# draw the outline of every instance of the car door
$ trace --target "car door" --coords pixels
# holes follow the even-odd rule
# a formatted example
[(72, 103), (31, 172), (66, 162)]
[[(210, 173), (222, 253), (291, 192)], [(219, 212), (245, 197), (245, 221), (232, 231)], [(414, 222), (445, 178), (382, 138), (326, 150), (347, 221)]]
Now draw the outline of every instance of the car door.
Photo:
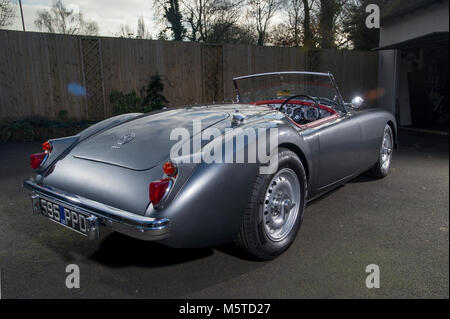
[(318, 192), (326, 191), (337, 184), (354, 176), (358, 172), (359, 168), (361, 146), (361, 131), (360, 126), (356, 119), (352, 115), (352, 113), (347, 113), (317, 127), (319, 138), (319, 161), (318, 166), (319, 170), (318, 175)]

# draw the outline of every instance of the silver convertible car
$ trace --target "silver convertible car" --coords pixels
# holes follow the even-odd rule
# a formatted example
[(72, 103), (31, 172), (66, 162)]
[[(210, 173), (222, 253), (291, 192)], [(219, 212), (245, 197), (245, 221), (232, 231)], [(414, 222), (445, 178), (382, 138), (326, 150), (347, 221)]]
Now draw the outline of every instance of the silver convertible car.
[(344, 102), (331, 73), (295, 72), (278, 72), (244, 76), (233, 79), (237, 95), (234, 103), (171, 108), (146, 114), (124, 114), (104, 120), (73, 136), (49, 140), (43, 144), (43, 152), (31, 155), (31, 166), (35, 171), (34, 176), (24, 182), (24, 186), (31, 194), (33, 212), (91, 239), (97, 239), (102, 226), (142, 240), (157, 241), (173, 247), (199, 247), (212, 246), (233, 242), (251, 257), (264, 260), (273, 259), (288, 249), (299, 231), (307, 203), (363, 173), (375, 178), (382, 178), (388, 174), (397, 137), (396, 119), (388, 112), (376, 108), (361, 109), (362, 99), (356, 96), (350, 104)]

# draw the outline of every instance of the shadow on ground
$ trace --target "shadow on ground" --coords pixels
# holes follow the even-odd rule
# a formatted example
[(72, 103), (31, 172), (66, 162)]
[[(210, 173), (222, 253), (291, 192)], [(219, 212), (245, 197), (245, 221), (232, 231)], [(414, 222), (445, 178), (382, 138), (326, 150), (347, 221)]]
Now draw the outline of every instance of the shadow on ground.
[(117, 233), (112, 233), (101, 242), (98, 248), (90, 258), (91, 259), (111, 267), (123, 267), (133, 265), (143, 267), (158, 267), (178, 264), (214, 255), (213, 249), (209, 248), (191, 249), (179, 249), (173, 248), (154, 242), (144, 241), (136, 239)]

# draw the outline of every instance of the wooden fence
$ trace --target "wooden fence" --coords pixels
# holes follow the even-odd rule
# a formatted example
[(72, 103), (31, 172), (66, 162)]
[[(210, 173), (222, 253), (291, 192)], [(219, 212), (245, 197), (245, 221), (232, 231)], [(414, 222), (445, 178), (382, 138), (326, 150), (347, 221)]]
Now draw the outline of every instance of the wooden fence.
[[(112, 112), (108, 94), (113, 90), (128, 92), (134, 89), (137, 93), (143, 85), (147, 84), (150, 76), (158, 73), (163, 77), (165, 85), (164, 94), (172, 106), (190, 104), (229, 101), (236, 97), (231, 79), (236, 76), (263, 72), (292, 70), (329, 71), (334, 74), (346, 100), (355, 94), (369, 96), (368, 92), (377, 88), (378, 54), (374, 52), (319, 50), (306, 50), (299, 48), (262, 47), (246, 45), (215, 45), (187, 42), (75, 36), (41, 33), (0, 30), (0, 119), (19, 118), (31, 115), (39, 115), (49, 118), (56, 118), (61, 110), (67, 111), (69, 117), (80, 119), (96, 119), (108, 117)], [(367, 105), (373, 105), (374, 101), (369, 99)]]

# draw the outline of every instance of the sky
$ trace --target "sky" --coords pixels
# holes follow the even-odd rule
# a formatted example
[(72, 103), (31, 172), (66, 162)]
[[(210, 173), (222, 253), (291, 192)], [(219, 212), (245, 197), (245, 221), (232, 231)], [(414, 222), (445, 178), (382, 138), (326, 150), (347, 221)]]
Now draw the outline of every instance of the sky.
[[(79, 9), (83, 14), (86, 20), (91, 20), (96, 21), (99, 27), (99, 35), (104, 36), (113, 36), (118, 34), (121, 25), (128, 24), (135, 33), (138, 19), (142, 15), (149, 31), (154, 39), (159, 31), (155, 18), (151, 0), (63, 0), (63, 2), (68, 8)], [(34, 24), (35, 15), (39, 9), (50, 9), (55, 0), (22, 0), (22, 4), (26, 31), (39, 31)], [(9, 29), (18, 30), (22, 30), (22, 25), (18, 0), (12, 0), (17, 3), (16, 10), (16, 17), (13, 24)]]

